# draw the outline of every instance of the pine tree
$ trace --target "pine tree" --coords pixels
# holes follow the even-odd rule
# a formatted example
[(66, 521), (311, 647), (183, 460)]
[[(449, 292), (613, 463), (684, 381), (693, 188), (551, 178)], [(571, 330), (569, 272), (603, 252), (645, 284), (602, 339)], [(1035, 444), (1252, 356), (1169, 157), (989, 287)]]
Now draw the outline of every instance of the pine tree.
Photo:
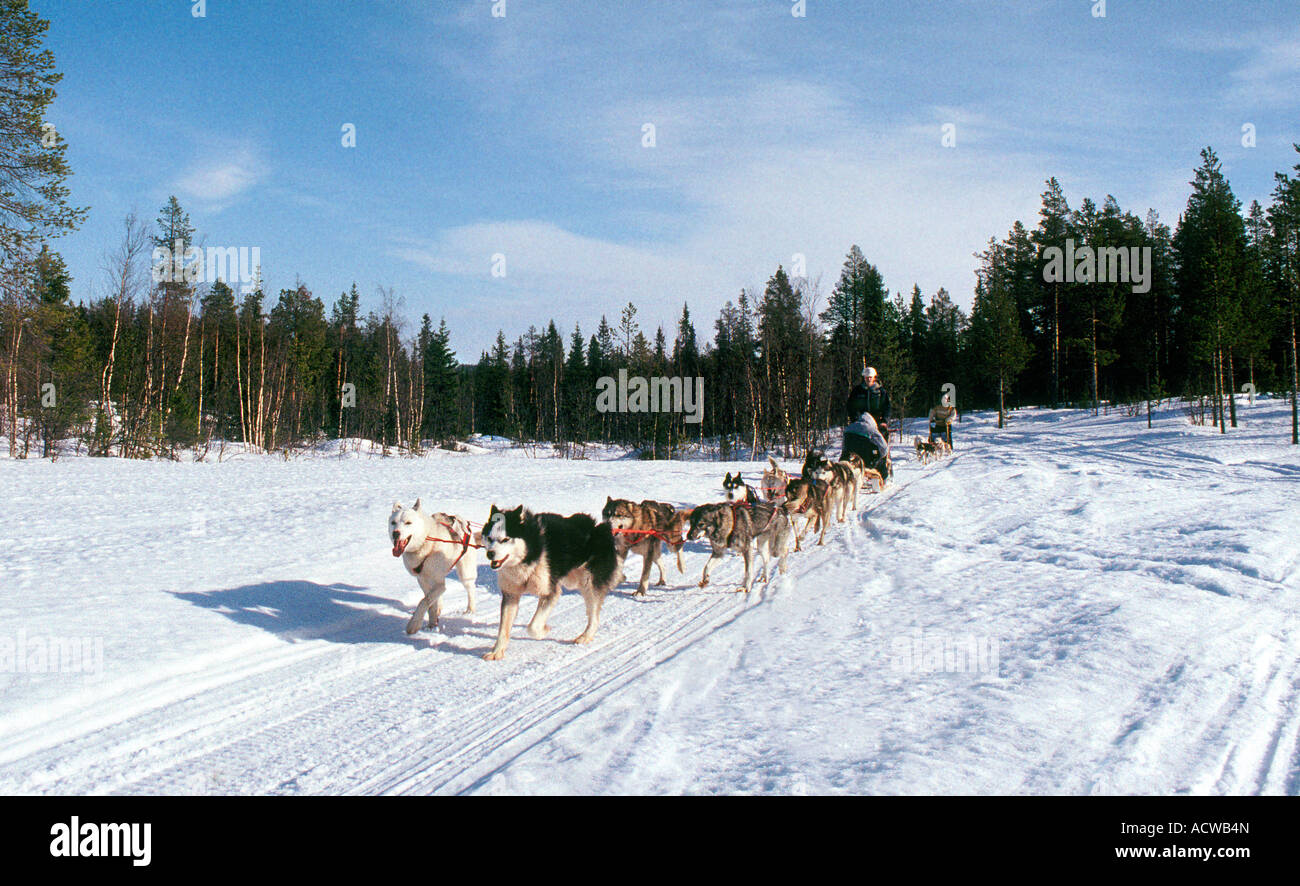
[(1064, 250), (1067, 239), (1073, 235), (1070, 224), (1072, 214), (1057, 178), (1053, 177), (1046, 182), (1047, 188), (1041, 196), (1042, 201), (1039, 216), (1039, 224), (1033, 235), (1033, 241), (1039, 251), (1040, 260), (1038, 278), (1042, 282), (1042, 294), (1035, 308), (1038, 324), (1044, 328), (1049, 345), (1049, 372), (1050, 402), (1055, 407), (1060, 401), (1062, 326), (1062, 297), (1064, 284), (1058, 281), (1048, 282), (1041, 271), (1047, 260), (1041, 256), (1049, 246)]
[(620, 317), (619, 331), (622, 339), (622, 355), (625, 360), (632, 360), (634, 340), (639, 333), (639, 325), (636, 320), (637, 307), (630, 301), (622, 310)]
[[(89, 331), (83, 313), (70, 304), (71, 280), (62, 256), (44, 244), (32, 264), (33, 272), (32, 286), (36, 310), (31, 336), (40, 358), (38, 380), (42, 394), (37, 414), (44, 456), (57, 458), (59, 443), (75, 425), (89, 419), (89, 398), (94, 392)], [(52, 396), (52, 403), (45, 398), (46, 391)]]
[[(1291, 440), (1293, 445), (1300, 444), (1300, 361), (1297, 357), (1297, 321), (1300, 314), (1300, 162), (1294, 167), (1295, 177), (1280, 172), (1275, 174), (1273, 202), (1268, 211), (1270, 231), (1270, 251), (1272, 274), (1279, 294), (1278, 317), (1285, 336), (1288, 364), (1286, 374), (1289, 379), (1292, 419)], [(1300, 144), (1295, 144), (1295, 150), (1300, 154)]]
[(1226, 433), (1224, 398), (1226, 393), (1225, 374), (1232, 375), (1232, 353), (1240, 334), (1240, 288), (1244, 273), (1246, 246), (1245, 226), (1240, 213), (1240, 205), (1222, 172), (1221, 163), (1212, 149), (1207, 147), (1201, 151), (1202, 163), (1195, 172), (1188, 204), (1173, 240), (1176, 259), (1176, 275), (1184, 340), (1189, 346), (1188, 358), (1201, 366), (1208, 366), (1220, 432)]
[(78, 228), (88, 210), (67, 205), (68, 190), (64, 182), (71, 173), (66, 157), (67, 144), (45, 117), (63, 75), (55, 70), (54, 54), (42, 44), (49, 24), (28, 7), (27, 0), (0, 0), (0, 76), (5, 86), (0, 91), (0, 266), (23, 260), (32, 253), (37, 243)]
[(996, 383), (998, 410), (998, 428), (1004, 427), (1006, 411), (1006, 393), (1024, 367), (1029, 357), (1029, 347), (1022, 333), (1015, 297), (1007, 282), (1010, 261), (1008, 247), (991, 239), (988, 249), (981, 256), (982, 260), (969, 327), (970, 352), (974, 371), (979, 375)]
[(853, 244), (846, 258), (838, 281), (821, 316), (828, 329), (828, 342), (834, 363), (833, 371), (840, 377), (851, 377), (874, 360), (881, 341), (885, 304), (888, 298), (883, 279), (876, 267), (869, 263), (858, 246)]
[(960, 365), (960, 338), (966, 326), (966, 318), (958, 306), (954, 304), (947, 290), (941, 287), (932, 298), (926, 312), (927, 339), (925, 349), (925, 359), (922, 372), (929, 381), (931, 386), (927, 399), (938, 397), (938, 390), (945, 384), (956, 383)]
[(695, 377), (699, 375), (700, 355), (695, 328), (691, 319), (688, 306), (684, 304), (681, 318), (678, 324), (672, 359), (675, 374), (684, 377)]
[(594, 385), (584, 353), (584, 344), (580, 327), (575, 324), (564, 372), (564, 424), (567, 429), (569, 442), (579, 444), (587, 442), (590, 431), (590, 418)]

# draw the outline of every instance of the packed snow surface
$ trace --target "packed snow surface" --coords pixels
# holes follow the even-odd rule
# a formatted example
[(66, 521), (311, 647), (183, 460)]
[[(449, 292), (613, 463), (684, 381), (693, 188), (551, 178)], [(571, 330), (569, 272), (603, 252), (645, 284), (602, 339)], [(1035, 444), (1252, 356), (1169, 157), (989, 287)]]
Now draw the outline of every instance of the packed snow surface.
[(989, 414), (968, 415), (956, 428), (954, 456), (924, 467), (900, 446), (894, 484), (790, 560), (790, 571), (747, 596), (735, 593), (741, 561), (730, 554), (707, 589), (696, 588), (708, 549), (688, 543), (685, 576), (668, 566), (669, 586), (632, 598), (641, 560), (633, 555), (591, 647), (568, 645), (585, 623), (581, 598), (566, 592), (552, 619), (552, 639), (530, 640), (523, 629), (534, 602), (526, 599), (505, 661), (487, 662), (500, 606), (492, 569), (480, 563), (478, 614), (464, 615), (465, 591), (450, 577), (442, 628), (409, 637), (402, 631), (420, 591), (391, 554), (385, 525), (394, 500), (484, 520), (491, 504), (598, 514), (607, 495), (693, 504), (720, 499), (722, 473), (739, 469), (757, 484), (760, 463), (542, 458), (496, 441), (416, 459), (371, 457), (353, 447), (292, 459), (244, 454), (222, 463), (104, 459), (0, 460), (0, 793), (53, 793), (1300, 793), (1300, 447), (1291, 446), (1284, 402), (1241, 400), (1242, 427), (1223, 436), (1168, 407), (1148, 431), (1145, 416), (1018, 410), (1001, 431)]

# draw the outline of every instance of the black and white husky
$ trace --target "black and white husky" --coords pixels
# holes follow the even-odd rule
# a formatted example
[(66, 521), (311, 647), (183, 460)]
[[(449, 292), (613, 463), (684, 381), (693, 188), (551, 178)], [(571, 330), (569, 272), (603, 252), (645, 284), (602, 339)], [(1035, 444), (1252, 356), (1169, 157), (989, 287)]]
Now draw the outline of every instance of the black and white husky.
[(731, 502), (744, 501), (750, 504), (756, 504), (760, 502), (758, 495), (744, 480), (739, 472), (733, 477), (729, 471), (722, 482), (726, 501)]
[(564, 588), (578, 590), (585, 602), (588, 622), (585, 630), (573, 642), (579, 644), (591, 643), (598, 626), (600, 612), (605, 596), (622, 581), (623, 554), (618, 551), (609, 523), (598, 523), (586, 513), (565, 517), (551, 513), (534, 514), (522, 506), (503, 511), (493, 505), (481, 536), (490, 565), (497, 573), (502, 598), (501, 619), (495, 646), (483, 658), (499, 661), (504, 655), (522, 594), (538, 595), (538, 606), (528, 626), (528, 634), (537, 640), (548, 635), (547, 619)]

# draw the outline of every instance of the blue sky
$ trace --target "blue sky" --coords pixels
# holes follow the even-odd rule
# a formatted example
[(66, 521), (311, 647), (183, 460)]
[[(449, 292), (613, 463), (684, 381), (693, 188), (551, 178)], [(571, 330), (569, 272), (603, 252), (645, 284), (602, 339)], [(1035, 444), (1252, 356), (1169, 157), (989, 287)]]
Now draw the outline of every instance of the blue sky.
[[(1176, 223), (1201, 146), (1214, 145), (1240, 198), (1266, 200), (1275, 170), (1292, 168), (1300, 135), (1300, 3), (1108, 0), (1104, 19), (1093, 16), (1094, 0), (955, 0), (889, 3), (806, 0), (804, 18), (790, 15), (795, 2), (552, 2), (505, 0), (505, 18), (492, 17), (493, 1), (207, 0), (205, 18), (192, 16), (193, 0), (31, 0), (51, 25), (48, 41), (65, 76), (49, 118), (70, 144), (72, 201), (92, 209), (83, 229), (57, 242), (72, 271), (77, 300), (103, 295), (102, 255), (117, 241), (127, 211), (152, 221), (170, 193), (177, 195), (208, 246), (259, 246), (269, 294), (301, 280), (328, 305), (355, 280), (367, 310), (378, 307), (377, 286), (402, 296), (413, 334), (420, 313), (447, 317), (461, 360), (473, 361), (502, 327), (509, 339), (553, 317), (566, 334), (580, 321), (585, 334), (635, 300), (644, 326), (672, 326), (687, 300), (701, 333), (710, 336), (718, 307), (801, 253), (824, 299), (851, 244), (858, 243), (894, 290), (946, 288), (966, 307), (973, 291), (973, 254), (1019, 218), (1033, 224), (1045, 178), (1059, 177), (1072, 204), (1113, 193), (1124, 208)], [(345, 123), (356, 125), (356, 148), (340, 144)], [(495, 253), (505, 254), (505, 278), (490, 274)], [(1241, 145), (1246, 122), (1257, 130), (1257, 147)], [(941, 145), (944, 124), (955, 125), (956, 147)], [(656, 146), (642, 146), (646, 123), (655, 125)]]

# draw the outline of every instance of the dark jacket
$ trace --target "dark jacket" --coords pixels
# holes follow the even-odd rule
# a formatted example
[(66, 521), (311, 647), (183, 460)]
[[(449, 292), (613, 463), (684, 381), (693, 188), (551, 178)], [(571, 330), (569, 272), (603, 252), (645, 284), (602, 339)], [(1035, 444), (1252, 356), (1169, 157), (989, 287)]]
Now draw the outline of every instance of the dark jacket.
[(889, 397), (883, 386), (868, 387), (865, 383), (859, 382), (851, 391), (845, 406), (847, 421), (852, 422), (863, 412), (868, 412), (874, 417), (883, 434), (890, 414), (890, 404)]

